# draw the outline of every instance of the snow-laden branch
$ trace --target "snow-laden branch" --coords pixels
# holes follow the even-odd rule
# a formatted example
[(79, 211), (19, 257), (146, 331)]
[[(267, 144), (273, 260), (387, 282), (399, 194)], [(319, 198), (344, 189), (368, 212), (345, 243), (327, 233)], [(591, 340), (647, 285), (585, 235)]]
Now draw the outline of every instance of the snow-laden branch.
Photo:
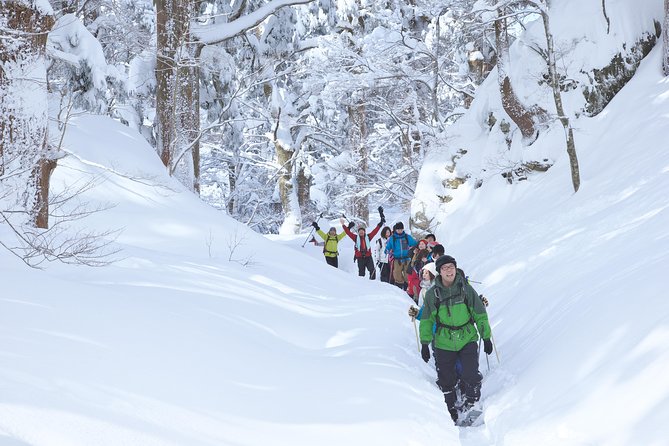
[(202, 44), (209, 45), (220, 43), (243, 33), (248, 30), (257, 26), (282, 7), (289, 6), (307, 4), (315, 0), (274, 0), (264, 5), (251, 13), (238, 18), (230, 22), (211, 25), (202, 25), (194, 23), (191, 30), (193, 36), (199, 40)]

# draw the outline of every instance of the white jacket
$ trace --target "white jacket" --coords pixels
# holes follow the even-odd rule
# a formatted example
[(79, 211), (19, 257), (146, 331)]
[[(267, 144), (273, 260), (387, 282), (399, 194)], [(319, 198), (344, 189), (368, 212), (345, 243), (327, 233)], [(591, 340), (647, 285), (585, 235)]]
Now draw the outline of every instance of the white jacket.
[(375, 241), (375, 257), (377, 260), (377, 262), (388, 263), (388, 255), (385, 251), (387, 240), (381, 236)]

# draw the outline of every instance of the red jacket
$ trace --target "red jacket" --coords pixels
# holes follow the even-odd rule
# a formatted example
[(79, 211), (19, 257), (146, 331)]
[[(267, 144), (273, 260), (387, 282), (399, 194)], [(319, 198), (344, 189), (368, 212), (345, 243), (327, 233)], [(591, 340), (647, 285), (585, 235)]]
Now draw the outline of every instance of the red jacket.
[[(371, 241), (379, 231), (381, 227), (381, 222), (368, 234), (366, 234), (369, 241), (369, 246), (362, 246), (367, 244), (367, 241), (363, 239), (360, 242), (360, 248), (365, 248), (364, 257), (372, 257), (372, 246)], [(358, 247), (358, 235), (351, 232), (347, 226), (343, 225), (342, 226), (347, 235), (354, 241), (355, 245), (355, 258), (359, 258), (363, 257), (363, 254)]]

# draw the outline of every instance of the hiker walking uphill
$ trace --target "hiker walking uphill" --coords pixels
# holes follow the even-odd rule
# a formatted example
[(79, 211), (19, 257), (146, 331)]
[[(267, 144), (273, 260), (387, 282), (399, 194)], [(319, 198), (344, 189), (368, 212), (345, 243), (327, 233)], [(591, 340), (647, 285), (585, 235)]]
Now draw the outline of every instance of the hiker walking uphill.
[[(430, 356), (430, 343), (434, 340), (434, 356), (438, 378), (437, 383), (442, 392), (450, 415), (456, 424), (465, 425), (472, 422), (472, 414), (480, 415), (480, 411), (475, 409), (475, 405), (480, 399), (482, 377), (478, 368), (478, 348), (479, 334), (483, 341), (485, 354), (490, 355), (493, 350), (491, 330), (484, 304), (478, 294), (468, 282), (464, 276), (457, 271), (457, 263), (452, 256), (440, 256), (436, 263), (437, 276), (432, 287), (425, 294), (425, 300), (420, 322), (420, 330), (421, 354), (424, 361), (428, 363)], [(461, 405), (457, 405), (456, 388), (457, 378), (455, 365), (458, 358), (461, 363), (460, 387), (463, 393)], [(433, 333), (435, 323), (437, 332)]]
[(407, 277), (407, 272), (411, 260), (409, 252), (410, 248), (417, 245), (416, 240), (410, 235), (404, 232), (404, 226), (402, 222), (397, 222), (393, 228), (394, 232), (387, 241), (385, 252), (393, 256), (392, 276), (396, 285), (401, 288), (406, 289)]
[(388, 240), (392, 233), (391, 229), (386, 225), (381, 231), (380, 237), (375, 241), (375, 252), (380, 274), (380, 280), (387, 283), (390, 282), (390, 259), (388, 253), (386, 253), (385, 248)]
[(359, 276), (364, 277), (366, 268), (369, 272), (369, 276), (370, 280), (374, 280), (376, 276), (376, 271), (372, 255), (372, 246), (371, 241), (379, 231), (385, 221), (383, 218), (371, 232), (367, 236), (366, 230), (362, 225), (357, 229), (357, 234), (353, 234), (350, 229), (353, 227), (352, 221), (348, 227), (344, 224), (344, 220), (342, 217), (340, 221), (345, 232), (355, 243), (355, 251), (354, 258), (358, 265), (358, 270)]
[(320, 237), (324, 240), (324, 245), (323, 252), (327, 263), (333, 267), (338, 268), (338, 242), (346, 236), (345, 231), (337, 235), (335, 226), (330, 228), (327, 234), (321, 230), (317, 222), (313, 222), (312, 225), (315, 229)]

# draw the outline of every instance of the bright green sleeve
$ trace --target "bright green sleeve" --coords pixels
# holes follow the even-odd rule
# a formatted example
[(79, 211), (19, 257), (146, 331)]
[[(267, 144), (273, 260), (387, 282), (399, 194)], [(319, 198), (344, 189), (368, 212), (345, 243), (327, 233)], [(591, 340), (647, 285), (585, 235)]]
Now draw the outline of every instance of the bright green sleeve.
[(337, 235), (338, 242), (339, 241), (340, 241), (347, 235), (345, 234), (347, 233), (343, 232)]
[(327, 238), (327, 235), (320, 229), (319, 229), (316, 231), (319, 236), (324, 240), (328, 239)]
[(436, 319), (436, 314), (437, 310), (435, 304), (435, 295), (432, 287), (426, 293), (424, 299), (424, 306), (421, 315), (419, 330), (420, 334), (420, 342), (423, 344), (428, 344), (432, 341), (434, 336), (433, 329)]

